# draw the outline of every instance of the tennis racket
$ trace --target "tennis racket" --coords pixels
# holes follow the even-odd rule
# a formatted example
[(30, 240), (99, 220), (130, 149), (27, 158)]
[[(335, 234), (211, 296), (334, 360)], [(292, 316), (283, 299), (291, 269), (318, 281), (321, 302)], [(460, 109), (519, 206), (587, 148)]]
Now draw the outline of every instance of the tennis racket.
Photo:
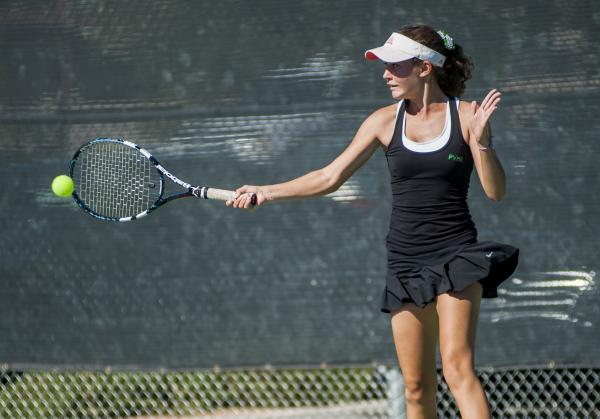
[[(230, 200), (234, 198), (234, 191), (192, 185), (179, 179), (163, 167), (154, 156), (140, 146), (126, 140), (115, 138), (96, 138), (81, 146), (74, 155), (69, 166), (69, 174), (75, 184), (75, 189), (72, 195), (79, 207), (92, 216), (102, 220), (124, 222), (135, 220), (144, 217), (162, 205), (177, 199), (191, 197), (220, 200)], [(166, 177), (185, 190), (164, 198)], [(252, 205), (256, 205), (256, 195), (252, 195)]]

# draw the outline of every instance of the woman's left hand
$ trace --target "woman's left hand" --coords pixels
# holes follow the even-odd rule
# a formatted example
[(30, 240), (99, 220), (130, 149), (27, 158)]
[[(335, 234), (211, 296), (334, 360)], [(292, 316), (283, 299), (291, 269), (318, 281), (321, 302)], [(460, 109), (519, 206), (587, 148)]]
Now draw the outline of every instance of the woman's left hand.
[(491, 130), (489, 124), (489, 120), (494, 111), (497, 109), (499, 101), (501, 100), (501, 93), (496, 89), (492, 89), (487, 95), (479, 106), (474, 100), (471, 104), (471, 114), (472, 112), (471, 122), (469, 128), (470, 136), (483, 145), (487, 147), (491, 134)]

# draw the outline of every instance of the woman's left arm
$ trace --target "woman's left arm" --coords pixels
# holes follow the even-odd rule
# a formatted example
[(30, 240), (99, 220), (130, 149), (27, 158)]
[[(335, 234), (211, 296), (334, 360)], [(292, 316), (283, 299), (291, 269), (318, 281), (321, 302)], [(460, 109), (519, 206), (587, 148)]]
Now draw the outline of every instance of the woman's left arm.
[(495, 201), (500, 201), (505, 194), (506, 188), (506, 183), (505, 174), (501, 164), (497, 157), (495, 150), (491, 146), (491, 129), (489, 120), (494, 111), (497, 109), (501, 94), (498, 90), (492, 89), (479, 106), (474, 100), (470, 105), (469, 114), (470, 118), (469, 125), (469, 145), (480, 181), (487, 197)]

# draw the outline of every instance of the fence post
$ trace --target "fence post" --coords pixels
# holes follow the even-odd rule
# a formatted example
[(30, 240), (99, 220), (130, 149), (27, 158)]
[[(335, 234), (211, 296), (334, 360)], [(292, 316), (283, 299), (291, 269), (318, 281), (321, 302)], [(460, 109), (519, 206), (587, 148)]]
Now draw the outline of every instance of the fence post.
[(385, 373), (387, 385), (387, 389), (388, 411), (390, 419), (406, 419), (405, 413), (406, 411), (406, 406), (404, 396), (404, 388), (402, 376), (398, 368), (388, 368)]

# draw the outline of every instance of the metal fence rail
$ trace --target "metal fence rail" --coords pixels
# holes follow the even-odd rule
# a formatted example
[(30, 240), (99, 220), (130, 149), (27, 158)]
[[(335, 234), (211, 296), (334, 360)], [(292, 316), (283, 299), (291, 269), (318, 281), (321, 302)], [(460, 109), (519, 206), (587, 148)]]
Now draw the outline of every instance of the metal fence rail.
[[(42, 371), (20, 372), (1, 370), (0, 417), (108, 417), (173, 416), (266, 418), (273, 417), (332, 418), (402, 418), (401, 403), (392, 398), (399, 396), (391, 391), (395, 368), (380, 365), (360, 368), (324, 368), (268, 369), (217, 371), (152, 372), (56, 372)], [(484, 385), (494, 417), (536, 417), (600, 417), (600, 369), (582, 367), (480, 369), (478, 373)], [(438, 403), (439, 418), (458, 417), (458, 411), (439, 370)]]

